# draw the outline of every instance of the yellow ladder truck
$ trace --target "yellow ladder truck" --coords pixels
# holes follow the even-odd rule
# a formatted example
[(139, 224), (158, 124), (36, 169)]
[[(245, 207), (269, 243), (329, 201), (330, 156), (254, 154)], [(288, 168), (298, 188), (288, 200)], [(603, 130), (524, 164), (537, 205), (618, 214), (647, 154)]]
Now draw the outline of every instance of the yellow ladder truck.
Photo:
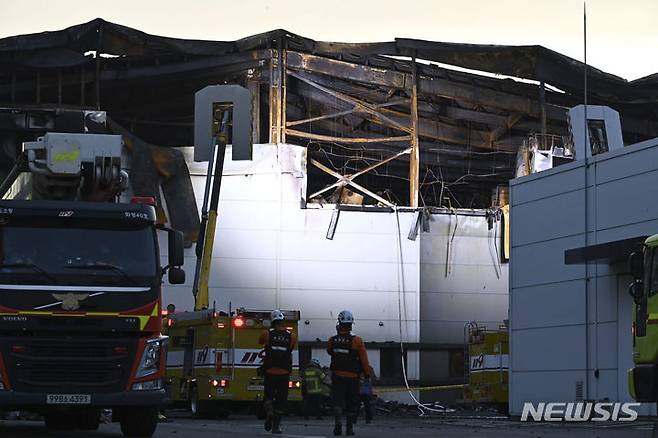
[[(167, 365), (167, 381), (172, 402), (179, 405), (187, 404), (193, 414), (201, 417), (215, 414), (226, 415), (230, 412), (260, 412), (263, 396), (263, 379), (259, 374), (259, 368), (263, 365), (264, 351), (258, 341), (261, 333), (270, 327), (270, 311), (238, 309), (231, 316), (209, 309), (168, 315), (166, 323), (170, 343)], [(302, 398), (299, 374), (299, 360), (298, 349), (293, 350), (293, 370), (289, 383), (290, 390), (289, 403), (301, 403)], [(283, 311), (287, 328), (297, 336), (299, 311)]]
[[(258, 374), (264, 358), (263, 347), (258, 343), (261, 332), (270, 326), (270, 310), (260, 311), (240, 309), (226, 313), (209, 308), (209, 283), (224, 158), (227, 143), (232, 140), (234, 158), (251, 159), (251, 94), (245, 88), (235, 85), (207, 86), (195, 94), (195, 160), (209, 162), (201, 218), (201, 225), (196, 251), (197, 260), (193, 286), (195, 305), (194, 311), (167, 315), (166, 331), (171, 338), (170, 348), (167, 360), (167, 379), (170, 398), (176, 404), (188, 403), (193, 415), (224, 414), (249, 409), (261, 411), (263, 395), (263, 380)], [(291, 375), (289, 400), (301, 401), (301, 383), (299, 378), (298, 351), (296, 347), (293, 353), (293, 371)], [(289, 330), (297, 335), (299, 311), (284, 311), (285, 321)]]
[(495, 406), (502, 413), (507, 413), (508, 407), (508, 388), (509, 336), (508, 329), (504, 324), (493, 330), (489, 329), (474, 322), (470, 322), (465, 325), (464, 333), (467, 352), (465, 356), (467, 365), (465, 371), (469, 381), (464, 390), (464, 401), (468, 403)]

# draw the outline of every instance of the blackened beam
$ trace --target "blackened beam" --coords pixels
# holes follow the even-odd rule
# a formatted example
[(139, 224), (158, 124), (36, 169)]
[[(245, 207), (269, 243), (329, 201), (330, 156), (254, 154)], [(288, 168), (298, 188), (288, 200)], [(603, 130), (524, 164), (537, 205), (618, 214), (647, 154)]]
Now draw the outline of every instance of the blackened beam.
[(294, 137), (310, 139), (311, 140), (331, 142), (344, 143), (371, 143), (392, 142), (409, 141), (411, 137), (409, 135), (405, 136), (382, 137), (378, 138), (367, 138), (345, 137), (338, 137), (319, 134), (309, 133), (291, 129), (286, 129), (286, 134)]
[(339, 174), (334, 169), (333, 173), (327, 171), (329, 168), (323, 165), (316, 160), (311, 160), (312, 164), (324, 171), (337, 177), (337, 181), (333, 184), (326, 187), (316, 192), (309, 196), (309, 199), (318, 196), (323, 193), (336, 187), (348, 185), (356, 178), (396, 159), (403, 155), (408, 154), (412, 151), (409, 147), (408, 149), (401, 151), (394, 155), (378, 161), (360, 170), (353, 174), (344, 176)]
[[(431, 158), (422, 151), (432, 152), (434, 154), (432, 160), (436, 161), (440, 155), (446, 155), (457, 156), (465, 158), (472, 157), (472, 159), (478, 159), (478, 157), (486, 157), (489, 161), (492, 155), (500, 156), (501, 154), (510, 155), (510, 151), (492, 151), (489, 149), (485, 149), (478, 153), (479, 148), (475, 147), (471, 148), (464, 148), (463, 146), (448, 142), (441, 142), (421, 141), (421, 160), (425, 161)], [(344, 132), (352, 136), (365, 137), (371, 136), (375, 133), (362, 130), (358, 128), (355, 129), (348, 125), (341, 124), (339, 120), (321, 120), (314, 124), (314, 128), (319, 134), (324, 133), (329, 133)], [(377, 145), (379, 149), (386, 149), (392, 151), (399, 150), (400, 145), (394, 144), (388, 144), (385, 142)], [(303, 113), (302, 109), (293, 105), (289, 104), (288, 107), (289, 114), (299, 116)], [(366, 150), (373, 150), (371, 148)]]
[[(439, 162), (444, 163), (446, 159), (459, 157), (461, 161), (453, 160), (455, 165), (463, 166), (465, 158), (469, 158), (469, 163), (475, 163), (482, 161), (485, 167), (491, 168), (491, 161), (493, 156), (497, 157), (495, 161), (502, 162), (513, 156), (511, 152), (503, 151), (493, 151), (487, 150), (478, 152), (479, 148), (464, 148), (463, 145), (458, 145), (442, 142), (420, 141), (421, 161), (424, 163)], [(338, 132), (343, 132), (348, 135), (355, 137), (367, 137), (376, 134), (359, 128), (354, 129), (348, 125), (342, 124), (340, 120), (321, 120), (314, 124), (315, 133), (328, 135)], [(400, 144), (387, 143), (385, 142), (372, 146), (364, 146), (360, 153), (395, 152), (399, 150)], [(301, 116), (305, 111), (296, 106), (289, 104), (288, 107), (289, 114), (296, 116)], [(297, 142), (293, 140), (292, 142), (306, 146), (308, 142)], [(508, 165), (511, 169), (512, 164)]]
[[(237, 65), (241, 71), (264, 66), (264, 60), (269, 59), (270, 55), (269, 50), (258, 50), (250, 52), (238, 53), (229, 55), (208, 57), (197, 60), (157, 65), (146, 67), (136, 67), (128, 68), (124, 66), (110, 67), (109, 65), (101, 71), (100, 78), (103, 82), (118, 80), (136, 79), (150, 77), (188, 73), (197, 71), (206, 73), (210, 69), (225, 67)], [(79, 84), (81, 79), (79, 72), (63, 75), (62, 82), (64, 86)], [(16, 82), (16, 90), (20, 91), (34, 87), (33, 81)], [(57, 87), (58, 83), (57, 78), (47, 81), (43, 81), (42, 87), (47, 88)], [(0, 85), (0, 93), (5, 93), (11, 91), (11, 85)], [(88, 83), (95, 81), (92, 76), (86, 75), (84, 81)], [(110, 60), (105, 60), (106, 64), (112, 64)]]
[[(446, 105), (444, 109), (444, 113), (446, 117), (457, 120), (462, 120), (480, 123), (497, 128), (507, 126), (508, 116), (494, 114), (483, 111), (470, 110)], [(511, 127), (517, 130), (527, 132), (539, 132), (541, 129), (541, 124), (537, 121), (526, 120), (519, 121)], [(549, 132), (556, 135), (568, 135), (568, 130), (565, 119), (562, 123), (557, 121), (549, 126)]]
[[(512, 139), (508, 139), (497, 141), (491, 141), (490, 132), (464, 127), (460, 127), (435, 120), (424, 118), (419, 118), (418, 135), (425, 138), (476, 147), (483, 149), (511, 151), (516, 151), (519, 141)], [(389, 118), (403, 120), (408, 117), (408, 114), (386, 109), (382, 109)]]
[[(406, 73), (377, 68), (330, 59), (313, 55), (290, 51), (287, 62), (289, 68), (305, 70), (360, 82), (406, 90), (411, 88), (412, 75)], [(472, 102), (506, 110), (511, 109), (539, 117), (539, 105), (535, 102), (528, 98), (485, 88), (477, 87), (440, 78), (430, 78), (422, 76), (419, 79), (419, 92), (440, 96), (447, 98)]]
[(409, 127), (389, 119), (385, 116), (372, 105), (364, 101), (331, 89), (315, 82), (311, 79), (304, 75), (301, 75), (288, 70), (288, 74), (293, 77), (338, 99), (356, 106), (359, 106), (361, 110), (370, 114), (375, 119), (380, 120), (384, 123), (389, 124), (392, 128), (400, 130), (409, 133), (412, 131)]
[[(310, 159), (311, 163), (315, 166), (327, 173), (335, 177), (339, 180), (338, 185), (343, 185), (341, 186), (350, 185), (364, 193), (382, 203), (389, 206), (394, 206), (390, 202), (353, 181), (352, 177), (346, 177), (324, 165), (316, 160)], [(312, 198), (329, 189), (325, 187), (322, 191), (313, 194), (308, 198)]]
[[(541, 108), (538, 101), (523, 96), (449, 80), (449, 79), (421, 76), (419, 78), (419, 93), (440, 96), (446, 98), (474, 103), (500, 109), (510, 113), (522, 113), (527, 114), (539, 120), (541, 116)], [(313, 72), (348, 80), (369, 84), (400, 89), (409, 89), (412, 80), (411, 75), (407, 73), (335, 60), (305, 53), (289, 51), (287, 59), (288, 68)], [(624, 130), (647, 136), (658, 136), (658, 127), (634, 118), (624, 117)], [(546, 115), (548, 119), (566, 122), (566, 108), (546, 103)]]
[[(295, 126), (327, 119), (335, 118), (348, 115), (355, 113), (364, 112), (360, 105), (355, 105), (352, 109), (314, 117), (298, 120), (286, 122), (287, 127)], [(376, 109), (404, 104), (409, 102), (405, 99), (403, 100), (399, 100), (377, 104), (371, 106)]]
[[(464, 128), (442, 122), (421, 117), (419, 121), (419, 136), (422, 137), (455, 144), (469, 145), (477, 148), (498, 150), (515, 151), (517, 146), (514, 141), (507, 140), (490, 143), (490, 132), (474, 129)], [(410, 131), (409, 124), (409, 114), (381, 107), (377, 109), (383, 117), (372, 117), (368, 114), (362, 115), (366, 120), (385, 127), (403, 126)], [(306, 89), (299, 87), (297, 91), (313, 101), (337, 110), (343, 109), (345, 105), (338, 102), (326, 93), (318, 93), (311, 89)]]
[(412, 65), (411, 103), (410, 108), (410, 117), (408, 120), (411, 127), (411, 149), (410, 156), (409, 177), (410, 181), (409, 188), (409, 205), (412, 207), (418, 207), (419, 181), (419, 165), (420, 161), (419, 144), (420, 128), (419, 124), (417, 83), (418, 81), (416, 59), (414, 56), (411, 61)]
[(520, 121), (523, 116), (523, 113), (516, 113), (507, 117), (504, 125), (497, 128), (490, 133), (490, 142), (493, 143), (499, 139), (513, 127), (516, 123)]
[[(456, 120), (462, 120), (474, 122), (496, 128), (506, 126), (508, 115), (491, 113), (487, 111), (465, 109), (447, 104), (422, 101), (423, 96), (419, 96), (418, 106), (420, 116), (423, 117), (423, 113), (442, 116)], [(386, 102), (394, 96), (396, 90), (390, 87), (388, 91), (378, 88), (366, 87), (357, 83), (344, 81), (337, 78), (316, 74), (310, 77), (313, 81), (349, 95), (357, 95), (362, 99), (367, 99), (372, 102)], [(555, 121), (550, 127), (550, 132), (559, 135), (567, 135), (566, 118), (567, 108), (554, 106), (559, 113), (564, 115), (560, 121)], [(525, 120), (514, 125), (519, 130), (529, 132), (538, 132), (541, 128), (539, 121)], [(407, 107), (410, 101), (405, 100)]]

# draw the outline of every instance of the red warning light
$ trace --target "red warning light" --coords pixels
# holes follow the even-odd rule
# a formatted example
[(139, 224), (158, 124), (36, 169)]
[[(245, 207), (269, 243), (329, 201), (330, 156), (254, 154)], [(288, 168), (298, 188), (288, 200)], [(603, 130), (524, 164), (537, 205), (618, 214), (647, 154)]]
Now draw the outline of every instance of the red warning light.
[(233, 320), (233, 324), (234, 328), (240, 328), (244, 327), (246, 323), (243, 317), (237, 317)]
[(223, 388), (228, 387), (228, 382), (230, 382), (226, 379), (216, 380), (218, 379), (213, 379), (209, 380), (210, 385), (214, 387), (219, 387)]
[(133, 196), (130, 201), (131, 204), (145, 204), (153, 206), (156, 206), (156, 201), (154, 197), (144, 196)]

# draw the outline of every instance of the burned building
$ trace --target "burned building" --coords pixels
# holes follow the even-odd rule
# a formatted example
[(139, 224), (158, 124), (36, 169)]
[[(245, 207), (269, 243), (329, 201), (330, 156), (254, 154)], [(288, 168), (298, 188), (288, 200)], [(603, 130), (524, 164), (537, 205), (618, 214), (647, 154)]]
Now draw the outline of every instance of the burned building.
[[(324, 188), (348, 176), (350, 188), (366, 197), (362, 202), (416, 206), (490, 207), (492, 190), (513, 177), (517, 150), (529, 134), (567, 138), (567, 109), (583, 101), (583, 63), (540, 46), (502, 46), (443, 43), (406, 39), (376, 43), (343, 43), (315, 41), (280, 29), (234, 41), (198, 41), (150, 35), (137, 30), (98, 19), (62, 30), (0, 39), (0, 127), (4, 168), (12, 161), (24, 130), (44, 130), (50, 122), (44, 112), (48, 108), (99, 108), (107, 111), (112, 121), (149, 144), (166, 147), (193, 144), (193, 93), (208, 84), (234, 83), (246, 86), (253, 93), (253, 143), (289, 143), (307, 147), (309, 154), (308, 194), (326, 198), (332, 193)], [(630, 82), (590, 67), (587, 71), (589, 103), (610, 105), (621, 113), (625, 142), (632, 143), (658, 135), (657, 114), (658, 77), (653, 76)], [(11, 108), (31, 106), (27, 119), (19, 117)]]
[[(223, 309), (239, 306), (266, 308), (281, 307), (302, 309), (300, 356), (323, 355), (322, 338), (333, 332), (338, 306), (352, 307), (357, 317), (357, 329), (367, 340), (375, 370), (385, 383), (400, 384), (402, 355), (398, 342), (404, 342), (410, 381), (430, 384), (462, 381), (464, 323), (473, 320), (496, 326), (508, 316), (508, 270), (504, 218), (492, 205), (505, 204), (504, 188), (515, 174), (518, 151), (530, 135), (543, 144), (568, 144), (568, 108), (583, 101), (583, 64), (540, 46), (517, 47), (442, 43), (405, 39), (364, 44), (317, 42), (280, 29), (234, 41), (197, 41), (155, 36), (99, 19), (64, 30), (0, 39), (0, 169), (8, 172), (23, 141), (48, 130), (69, 130), (69, 111), (101, 109), (107, 111), (109, 129), (121, 134), (132, 152), (131, 179), (135, 194), (160, 196), (155, 180), (172, 181), (162, 186), (172, 226), (192, 231), (187, 236), (194, 241), (192, 223), (179, 227), (174, 212), (197, 210), (172, 204), (181, 198), (200, 204), (206, 168), (190, 158), (194, 127), (194, 93), (209, 84), (240, 84), (252, 92), (253, 161), (227, 162), (216, 248), (221, 252), (213, 260), (210, 299)], [(628, 144), (658, 135), (657, 76), (631, 82), (588, 67), (588, 102), (609, 105), (621, 113), (624, 139)], [(164, 300), (182, 310), (191, 310), (193, 299), (189, 289), (196, 256), (190, 247), (185, 265), (190, 281), (184, 286), (165, 285)]]

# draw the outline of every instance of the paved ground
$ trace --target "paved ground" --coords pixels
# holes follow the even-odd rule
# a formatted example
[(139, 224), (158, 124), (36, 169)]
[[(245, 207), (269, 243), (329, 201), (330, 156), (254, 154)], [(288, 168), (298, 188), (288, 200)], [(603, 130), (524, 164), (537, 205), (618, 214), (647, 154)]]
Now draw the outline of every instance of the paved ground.
[[(358, 424), (356, 428), (357, 436), (367, 438), (441, 437), (452, 438), (588, 438), (653, 438), (653, 426), (645, 422), (637, 422), (631, 425), (610, 424), (593, 426), (589, 423), (573, 426), (520, 423), (516, 421), (455, 419), (445, 420), (437, 418), (390, 418), (380, 417), (375, 424), (369, 425)], [(154, 437), (160, 438), (188, 437), (192, 438), (245, 437), (261, 437), (270, 435), (263, 430), (261, 424), (250, 417), (240, 417), (227, 420), (195, 420), (183, 418), (176, 418), (167, 423), (160, 424)], [(98, 432), (93, 433), (81, 432), (51, 432), (45, 429), (42, 422), (24, 421), (0, 421), (0, 438), (50, 437), (65, 438), (90, 437), (121, 437), (118, 424), (103, 424)], [(306, 421), (293, 418), (285, 422), (283, 437), (296, 438), (314, 438), (331, 437), (332, 424), (328, 419), (323, 421), (317, 420)]]

